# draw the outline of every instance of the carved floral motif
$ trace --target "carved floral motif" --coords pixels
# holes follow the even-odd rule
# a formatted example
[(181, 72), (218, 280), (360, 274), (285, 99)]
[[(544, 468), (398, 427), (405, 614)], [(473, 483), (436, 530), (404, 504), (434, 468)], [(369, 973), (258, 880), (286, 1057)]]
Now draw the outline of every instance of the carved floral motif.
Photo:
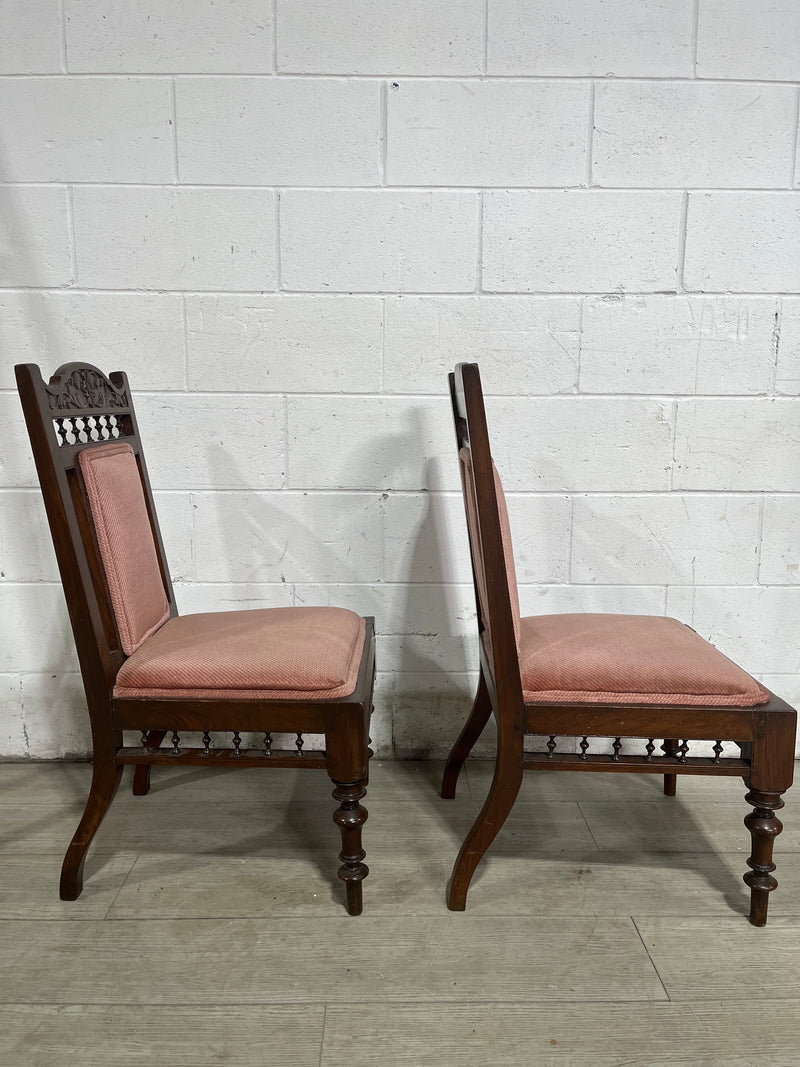
[(105, 376), (96, 370), (85, 368), (78, 368), (72, 372), (56, 391), (49, 395), (49, 410), (76, 410), (98, 408), (121, 408), (129, 406), (125, 390), (117, 390)]

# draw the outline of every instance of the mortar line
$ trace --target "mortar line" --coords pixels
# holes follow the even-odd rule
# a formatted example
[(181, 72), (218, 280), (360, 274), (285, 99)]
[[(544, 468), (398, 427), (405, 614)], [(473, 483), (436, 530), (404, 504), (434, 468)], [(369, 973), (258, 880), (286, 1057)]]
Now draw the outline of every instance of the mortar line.
[(271, 6), (272, 14), (272, 58), (273, 74), (278, 76), (278, 7), (277, 0), (272, 0)]
[(188, 316), (186, 298), (186, 293), (181, 293), (182, 320), (183, 330), (183, 351), (184, 373), (184, 383), (187, 393), (190, 391), (189, 378), (189, 362), (188, 339)]
[(275, 292), (282, 293), (282, 273), (281, 250), (281, 220), (282, 188), (275, 188), (275, 272), (276, 276), (275, 287)]
[(59, 20), (60, 42), (60, 61), (63, 73), (69, 73), (68, 64), (65, 6), (65, 0), (59, 0), (58, 4)]
[(783, 297), (776, 297), (776, 309), (774, 315), (774, 323), (772, 337), (772, 362), (769, 391), (772, 396), (776, 395), (777, 386), (778, 366), (780, 354), (780, 339), (782, 326), (783, 304)]
[(692, 78), (697, 79), (697, 62), (698, 48), (699, 28), (700, 0), (693, 0), (691, 39), (692, 71)]
[(688, 220), (688, 215), (689, 195), (688, 191), (684, 191), (682, 195), (678, 240), (676, 275), (676, 293), (681, 294), (685, 293), (684, 278), (686, 243)]
[(69, 246), (71, 278), (70, 286), (76, 285), (77, 279), (77, 254), (75, 224), (74, 213), (73, 188), (71, 185), (66, 185), (66, 192), (67, 224), (68, 230), (68, 242)]
[(483, 36), (482, 71), (484, 76), (488, 75), (488, 61), (489, 39), (489, 0), (484, 0)]
[(179, 184), (179, 167), (178, 144), (177, 121), (176, 86), (175, 77), (170, 78), (170, 100), (169, 104), (170, 112), (170, 122), (172, 129), (171, 147), (173, 172), (173, 185)]
[(760, 494), (759, 499), (758, 534), (756, 545), (754, 585), (761, 586), (766, 583), (761, 582), (761, 562), (764, 533), (765, 498), (764, 494)]
[(592, 185), (593, 151), (593, 143), (595, 120), (595, 110), (596, 82), (591, 80), (589, 90), (588, 113), (588, 126), (586, 148), (586, 187), (591, 189)]
[[(613, 79), (591, 74), (540, 75), (501, 74), (484, 76), (479, 72), (465, 74), (402, 74), (404, 81), (450, 81), (457, 82), (485, 80), (515, 82), (587, 82), (593, 78), (623, 82), (690, 83), (694, 81), (732, 86), (744, 84), (797, 87), (798, 79), (739, 78), (675, 76), (670, 74), (648, 76), (636, 75), (614, 75)], [(241, 71), (233, 73), (213, 72), (206, 70), (175, 71), (174, 76), (179, 78), (202, 77), (208, 80), (256, 79), (260, 80), (275, 79), (273, 71)], [(279, 71), (282, 79), (348, 81), (379, 81), (385, 79), (386, 74), (350, 74)], [(73, 78), (126, 80), (132, 77), (149, 80), (166, 77), (163, 71), (98, 71), (69, 72)], [(14, 79), (50, 79), (63, 77), (63, 71), (30, 74), (0, 73), (0, 81)]]
[(478, 206), (477, 252), (477, 259), (476, 274), (475, 293), (480, 295), (483, 291), (483, 271), (482, 266), (484, 241), (483, 243), (484, 221), (484, 190), (479, 191)]
[(384, 81), (381, 83), (380, 104), (379, 135), (380, 139), (379, 152), (379, 183), (381, 187), (386, 187), (386, 178), (388, 147), (388, 82)]

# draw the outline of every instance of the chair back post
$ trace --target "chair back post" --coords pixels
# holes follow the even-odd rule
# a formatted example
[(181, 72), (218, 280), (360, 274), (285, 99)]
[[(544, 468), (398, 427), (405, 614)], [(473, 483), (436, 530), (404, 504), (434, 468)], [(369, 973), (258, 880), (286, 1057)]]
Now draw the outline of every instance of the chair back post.
[(47, 383), (34, 363), (15, 366), (16, 378), (64, 591), (84, 683), (95, 745), (108, 737), (110, 704), (115, 679), (124, 657), (78, 460), (80, 451), (118, 439), (130, 445), (136, 457), (163, 582), (171, 616), (177, 613), (127, 378), (123, 372), (113, 372), (109, 378), (90, 364), (71, 363), (61, 366)]
[[(482, 664), (489, 672), (487, 683), (496, 693), (496, 710), (502, 709), (503, 714), (498, 716), (498, 729), (511, 728), (515, 734), (521, 734), (524, 721), (524, 710), (517, 644), (505, 559), (498, 503), (479, 369), (477, 364), (460, 363), (449, 379), (457, 446), (459, 450), (465, 448), (470, 452), (473, 487), (464, 479), (464, 494), (473, 491), (477, 526), (474, 536), (467, 516), (479, 627)], [(479, 588), (480, 576), (476, 572), (477, 567), (481, 568), (486, 598), (486, 619), (483, 610)]]

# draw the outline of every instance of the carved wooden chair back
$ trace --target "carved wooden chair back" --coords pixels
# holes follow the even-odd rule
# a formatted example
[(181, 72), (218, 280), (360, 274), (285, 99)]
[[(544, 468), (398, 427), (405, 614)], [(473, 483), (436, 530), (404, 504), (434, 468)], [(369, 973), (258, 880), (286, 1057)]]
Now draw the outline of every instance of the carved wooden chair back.
[(117, 674), (125, 655), (78, 456), (92, 449), (102, 449), (117, 442), (131, 447), (140, 473), (143, 495), (169, 616), (178, 615), (127, 377), (123, 372), (112, 373), (109, 378), (95, 368), (83, 363), (64, 364), (46, 384), (34, 364), (17, 366), (17, 381), (75, 640), (93, 729), (107, 730), (108, 710)]
[[(766, 922), (768, 894), (778, 885), (773, 876), (772, 844), (782, 827), (774, 812), (783, 806), (781, 795), (792, 784), (796, 713), (677, 619), (619, 615), (549, 615), (520, 619), (508, 519), (502, 487), (492, 461), (478, 365), (459, 363), (449, 380), (472, 560), (478, 619), (480, 670), (477, 693), (467, 721), (450, 754), (444, 774), (442, 796), (454, 797), (459, 772), (492, 713), (497, 721), (497, 753), (493, 781), (485, 804), (459, 851), (448, 890), (448, 907), (463, 910), (472, 874), (513, 807), (525, 770), (662, 773), (667, 795), (673, 795), (678, 774), (735, 775), (744, 779), (754, 811), (745, 819), (753, 841), (745, 882), (751, 889), (750, 922), (760, 926)], [(690, 755), (690, 742), (714, 742), (712, 755)], [(549, 738), (543, 751), (526, 750), (526, 735)], [(591, 739), (613, 738), (611, 752), (592, 750)], [(723, 755), (725, 740), (737, 744), (740, 757)], [(559, 736), (571, 742), (559, 749)]]
[[(60, 367), (48, 383), (32, 364), (16, 366), (17, 381), (73, 630), (90, 717), (93, 745), (93, 778), (86, 808), (62, 866), (61, 897), (74, 900), (81, 892), (85, 854), (116, 792), (124, 766), (134, 765), (134, 793), (147, 794), (151, 766), (169, 764), (291, 767), (328, 770), (339, 806), (333, 816), (343, 838), (339, 876), (346, 884), (348, 911), (361, 912), (361, 883), (367, 873), (361, 841), (369, 757), (368, 730), (375, 670), (373, 621), (338, 608), (282, 608), (179, 617), (175, 602), (127, 376), (119, 371), (107, 376), (89, 364), (73, 363)], [(296, 733), (295, 749), (280, 750), (273, 746), (273, 731)], [(303, 733), (324, 734), (326, 750), (312, 751), (304, 747)], [(242, 748), (242, 731), (260, 731), (265, 739), (259, 748)], [(177, 730), (203, 733), (202, 747), (185, 747)], [(123, 730), (141, 730), (141, 745), (125, 747)], [(219, 748), (210, 731), (233, 733), (232, 745)], [(172, 748), (160, 747), (169, 732)]]

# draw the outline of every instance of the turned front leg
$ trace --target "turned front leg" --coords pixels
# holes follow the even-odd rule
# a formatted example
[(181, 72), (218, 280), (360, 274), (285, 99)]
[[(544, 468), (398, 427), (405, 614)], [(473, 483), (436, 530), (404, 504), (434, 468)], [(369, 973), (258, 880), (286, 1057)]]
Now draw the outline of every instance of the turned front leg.
[(341, 830), (342, 849), (339, 856), (342, 863), (338, 871), (338, 877), (345, 882), (347, 895), (347, 910), (350, 915), (359, 915), (362, 910), (362, 882), (369, 872), (367, 865), (363, 862), (366, 854), (362, 847), (361, 833), (363, 825), (368, 817), (368, 811), (359, 803), (366, 795), (365, 780), (350, 784), (336, 782), (332, 797), (340, 803), (333, 815), (333, 820)]
[(766, 792), (751, 788), (744, 799), (753, 806), (754, 810), (744, 818), (744, 823), (751, 835), (752, 851), (747, 863), (751, 869), (742, 877), (751, 890), (751, 900), (749, 920), (753, 925), (762, 927), (766, 924), (769, 895), (779, 884), (772, 874), (776, 867), (772, 860), (774, 840), (784, 828), (774, 812), (784, 807), (780, 792)]

